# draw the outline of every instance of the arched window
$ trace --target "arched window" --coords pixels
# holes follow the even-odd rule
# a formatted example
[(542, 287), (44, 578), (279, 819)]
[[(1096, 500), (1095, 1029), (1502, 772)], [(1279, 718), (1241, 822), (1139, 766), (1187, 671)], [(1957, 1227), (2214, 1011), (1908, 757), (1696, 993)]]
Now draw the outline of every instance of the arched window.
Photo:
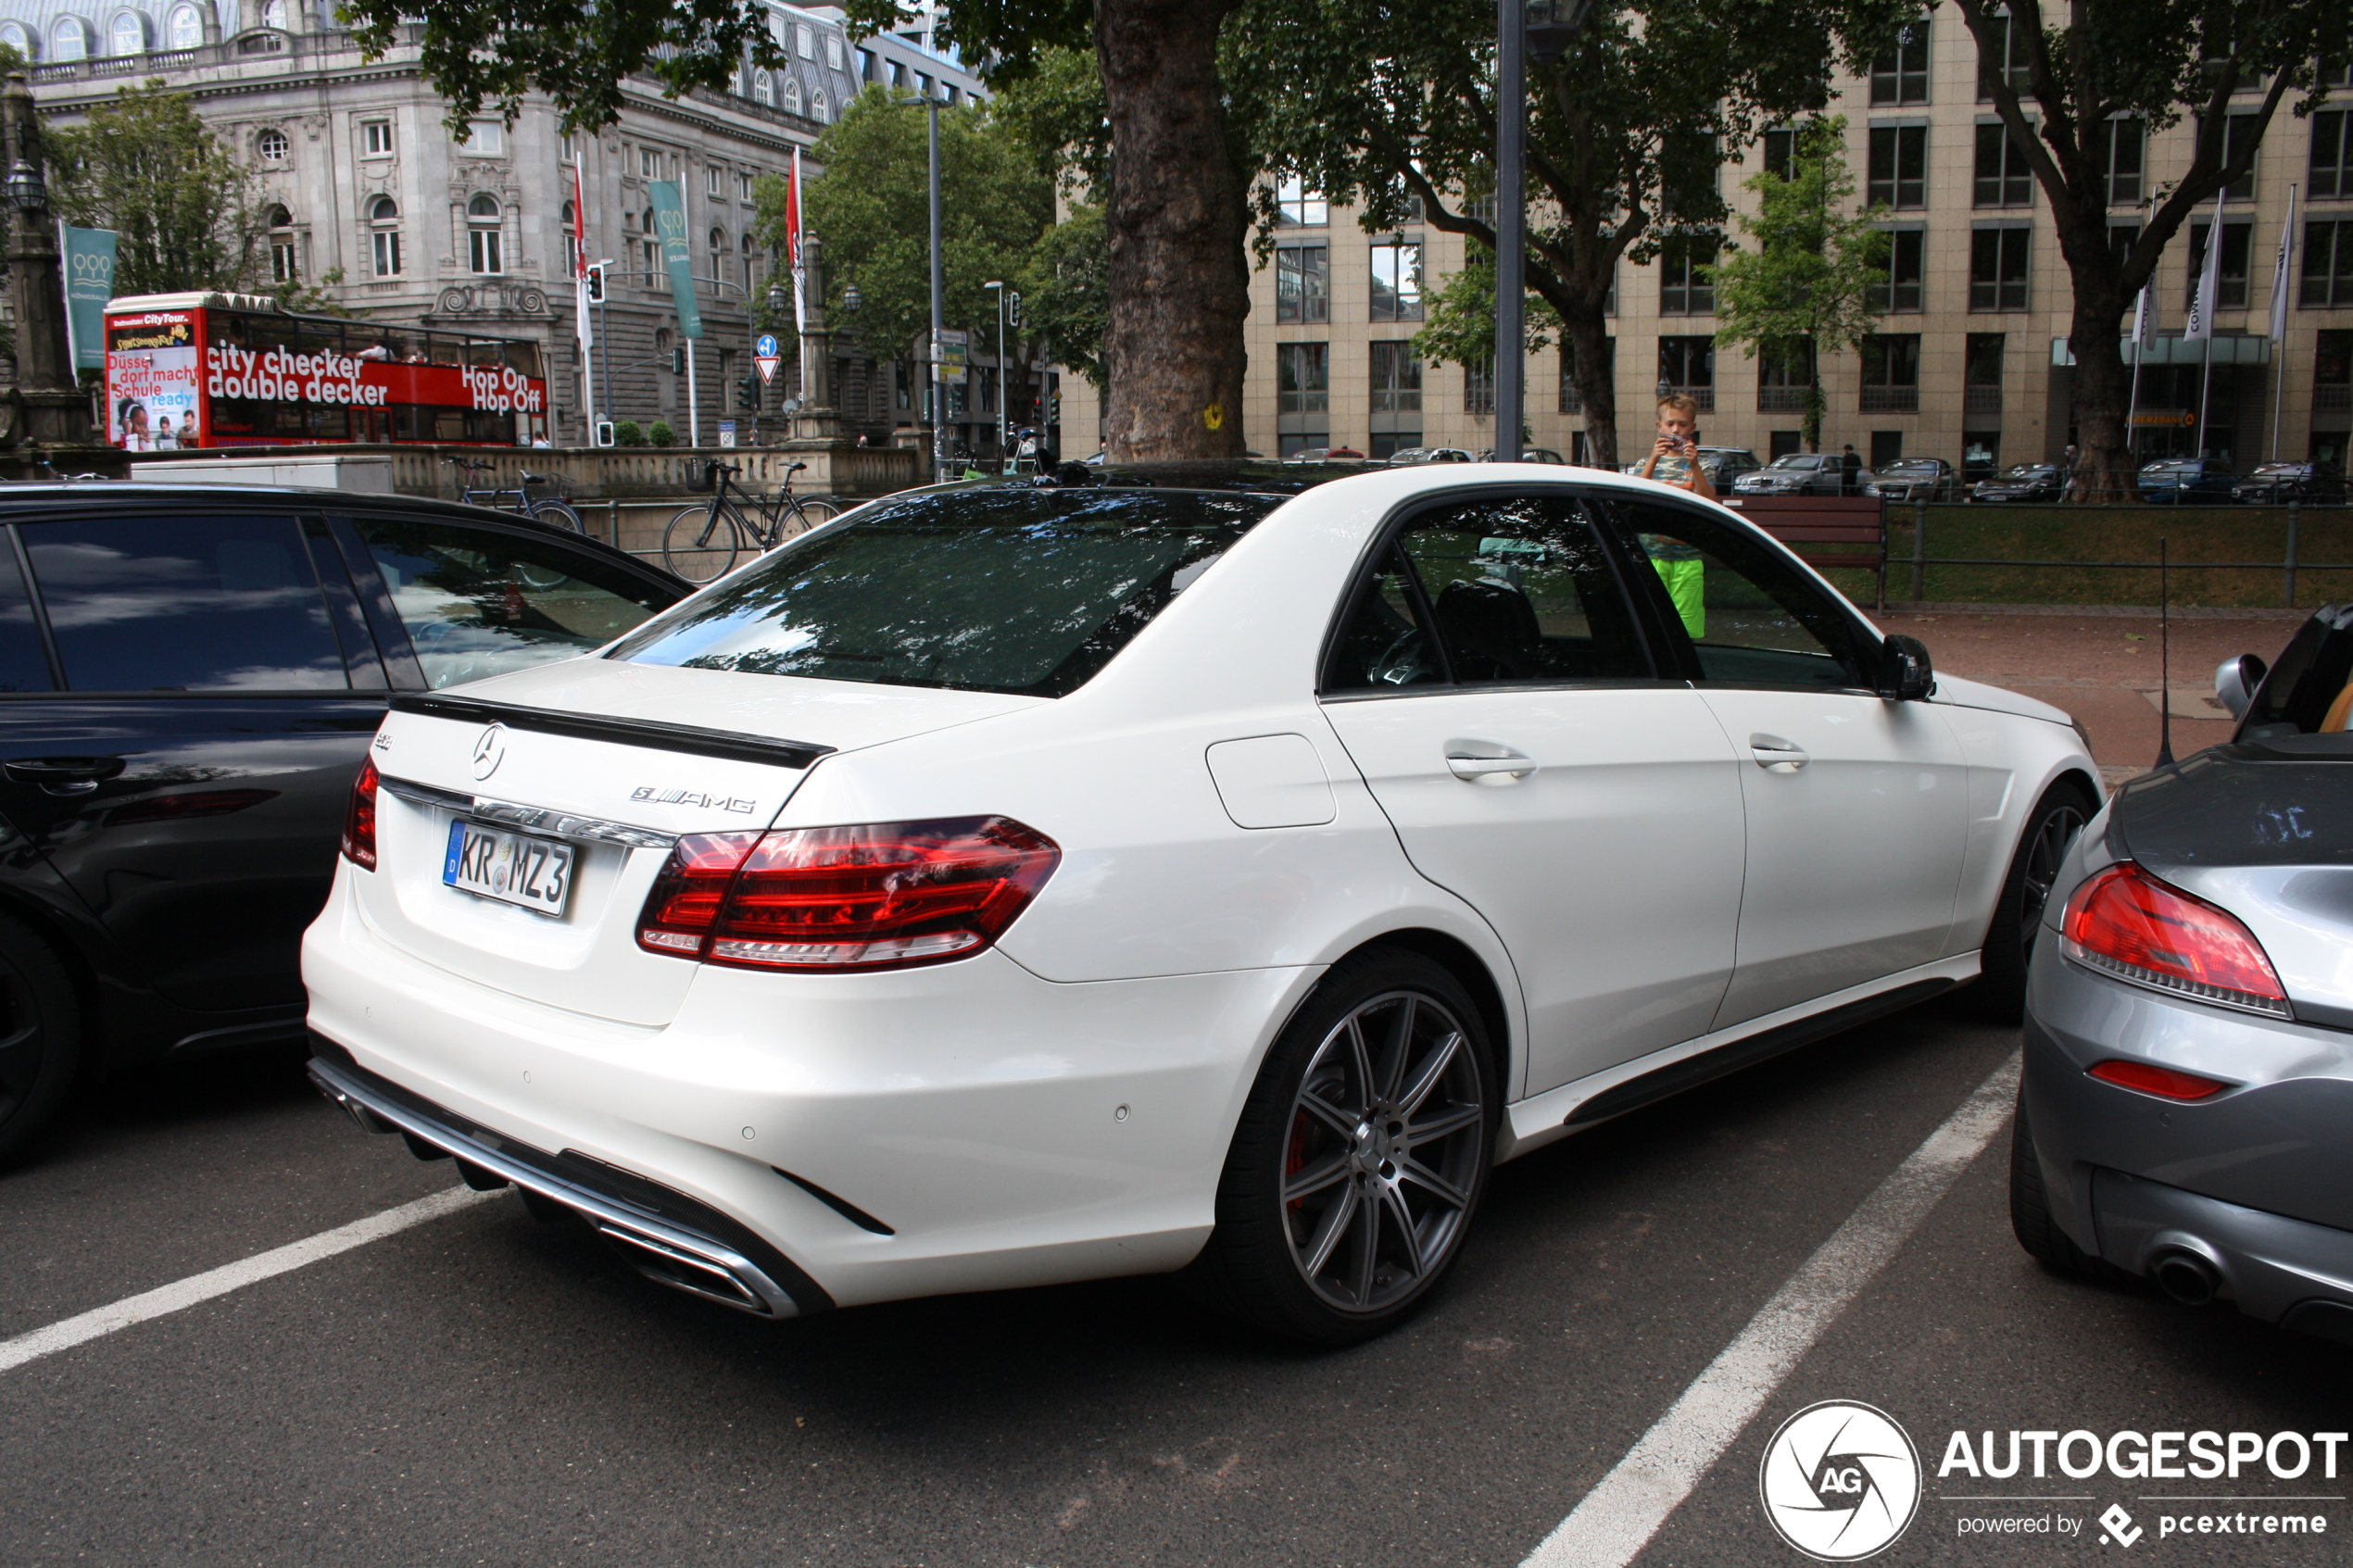
[(170, 13), (169, 36), (170, 48), (179, 49), (197, 47), (203, 44), (204, 28), (201, 14), (195, 6), (182, 5)]
[(255, 143), (257, 154), (263, 161), (279, 162), (286, 158), (289, 149), (289, 141), (283, 132), (275, 129), (268, 129), (259, 133)]
[(503, 213), (497, 197), (485, 193), (477, 194), (470, 200), (467, 210), (471, 270), (477, 274), (497, 274), (503, 272), (502, 229)]
[(269, 214), (271, 279), (274, 283), (298, 282), (299, 271), (293, 216), (288, 208), (281, 205), (273, 207)]
[(398, 225), (399, 216), (396, 203), (388, 196), (380, 195), (370, 205), (369, 213), (375, 277), (384, 278), (396, 277), (403, 272), (402, 239)]
[(755, 101), (761, 104), (774, 106), (775, 99), (773, 77), (769, 71), (763, 69), (756, 71), (753, 78), (752, 95)]
[(831, 124), (831, 108), (828, 94), (822, 89), (814, 89), (812, 94), (810, 117), (820, 123)]
[(787, 113), (798, 115), (802, 112), (802, 99), (800, 87), (797, 79), (787, 75), (785, 81), (781, 107)]
[(52, 31), (53, 55), (59, 62), (82, 60), (88, 56), (88, 41), (84, 23), (79, 18), (61, 18), (54, 26)]
[(287, 11), (285, 0), (264, 0), (261, 11), (261, 22), (263, 27), (282, 31), (287, 31)]
[(23, 26), (16, 21), (0, 22), (0, 44), (14, 49), (30, 61), (35, 55), (31, 33)]
[(125, 11), (118, 14), (113, 23), (111, 37), (111, 53), (118, 56), (137, 55), (146, 51), (145, 19), (138, 12)]

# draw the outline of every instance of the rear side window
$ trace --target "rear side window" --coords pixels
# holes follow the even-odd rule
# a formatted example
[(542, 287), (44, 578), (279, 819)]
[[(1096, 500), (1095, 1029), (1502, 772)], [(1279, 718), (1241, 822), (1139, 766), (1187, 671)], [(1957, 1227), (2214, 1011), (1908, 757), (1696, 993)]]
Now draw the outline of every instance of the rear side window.
[(355, 518), (353, 521), (388, 590), (430, 686), (435, 689), (586, 653), (606, 645), (674, 601), (674, 596), (562, 542), (435, 521)]
[(1555, 683), (1645, 678), (1652, 673), (1630, 611), (1581, 501), (1571, 497), (1516, 497), (1454, 505), (1416, 519), (1400, 538), (1429, 604), (1453, 677), (1462, 683)]
[(1726, 684), (1850, 689), (1870, 685), (1854, 622), (1798, 567), (1772, 546), (1740, 527), (1695, 508), (1629, 499), (1614, 501), (1634, 535), (1630, 543), (1649, 560), (1670, 613), (1661, 619), (1686, 636), (1703, 681)]
[(1191, 492), (990, 488), (880, 504), (793, 543), (629, 636), (610, 656), (637, 662), (829, 680), (1060, 696), (1084, 684), (1280, 500), (1277, 497)]
[(55, 688), (17, 558), (5, 537), (0, 537), (0, 693), (48, 692)]
[(156, 517), (27, 523), (20, 531), (49, 619), (68, 688), (78, 691), (235, 691), (348, 689), (344, 662), (308, 550), (293, 518)]

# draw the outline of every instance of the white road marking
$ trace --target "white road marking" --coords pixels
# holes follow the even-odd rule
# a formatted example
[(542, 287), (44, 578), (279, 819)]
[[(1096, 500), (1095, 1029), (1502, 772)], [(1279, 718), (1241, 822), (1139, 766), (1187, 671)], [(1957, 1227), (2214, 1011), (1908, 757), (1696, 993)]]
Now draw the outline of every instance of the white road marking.
[(1691, 1384), (1673, 1406), (1522, 1564), (1522, 1568), (1621, 1568), (1633, 1560), (1829, 1327), (1897, 1251), (2007, 1121), (2016, 1094), (2021, 1061), (2015, 1054), (1976, 1089), (1850, 1216), (1756, 1314), (1734, 1341)]
[(345, 1252), (497, 1196), (458, 1186), (58, 1322), (0, 1343), (0, 1373), (26, 1363)]

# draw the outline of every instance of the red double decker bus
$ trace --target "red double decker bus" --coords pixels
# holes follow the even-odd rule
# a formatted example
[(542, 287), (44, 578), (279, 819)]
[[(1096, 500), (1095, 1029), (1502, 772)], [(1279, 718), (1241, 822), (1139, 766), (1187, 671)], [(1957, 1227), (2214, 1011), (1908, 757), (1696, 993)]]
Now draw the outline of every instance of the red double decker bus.
[(265, 296), (195, 293), (116, 298), (106, 308), (107, 440), (133, 451), (329, 443), (411, 443), (525, 445), (548, 434), (547, 387), (538, 345), (531, 341), (285, 312)]

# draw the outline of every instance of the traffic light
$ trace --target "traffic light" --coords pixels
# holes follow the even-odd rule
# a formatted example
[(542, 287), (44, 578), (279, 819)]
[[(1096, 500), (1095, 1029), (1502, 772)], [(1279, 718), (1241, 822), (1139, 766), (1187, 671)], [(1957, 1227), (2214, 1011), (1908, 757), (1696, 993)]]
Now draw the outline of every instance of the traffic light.
[(742, 408), (757, 411), (761, 406), (762, 384), (760, 377), (755, 373), (748, 373), (741, 377), (738, 385), (739, 404)]
[(1022, 295), (1016, 291), (1007, 291), (1007, 314), (1009, 326), (1017, 329), (1021, 324)]
[(672, 374), (685, 374), (686, 368), (686, 349), (682, 346), (674, 346), (672, 351)]
[(586, 278), (588, 301), (593, 304), (602, 303), (605, 298), (606, 279), (603, 266), (591, 266), (587, 270)]

